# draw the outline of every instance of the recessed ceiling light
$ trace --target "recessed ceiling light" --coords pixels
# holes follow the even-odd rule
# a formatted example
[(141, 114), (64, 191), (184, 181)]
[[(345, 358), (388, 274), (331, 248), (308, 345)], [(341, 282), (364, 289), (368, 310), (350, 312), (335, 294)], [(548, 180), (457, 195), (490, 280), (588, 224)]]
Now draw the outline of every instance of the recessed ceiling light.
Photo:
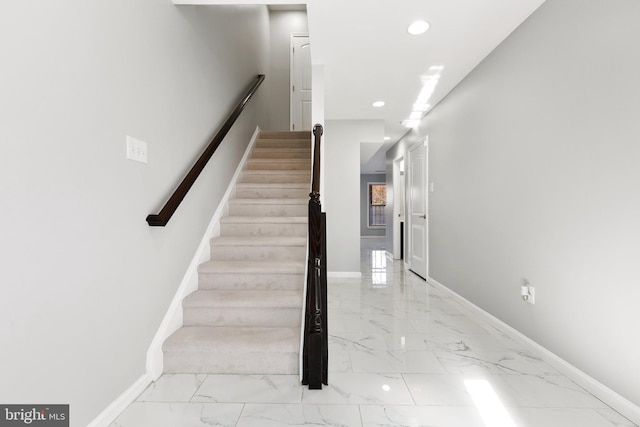
[(407, 30), (411, 35), (419, 35), (424, 33), (430, 28), (430, 24), (427, 22), (423, 20), (418, 20), (420, 21), (416, 21), (409, 26)]
[(377, 101), (372, 104), (375, 107), (383, 107), (385, 104), (385, 102), (383, 101)]
[(401, 122), (405, 127), (412, 128), (416, 128), (419, 126), (420, 122), (420, 120), (405, 120)]
[(385, 136), (384, 139), (386, 141), (390, 140), (392, 138), (388, 136)]
[(425, 112), (430, 108), (430, 104), (426, 103), (416, 102), (413, 106), (413, 111), (416, 111)]

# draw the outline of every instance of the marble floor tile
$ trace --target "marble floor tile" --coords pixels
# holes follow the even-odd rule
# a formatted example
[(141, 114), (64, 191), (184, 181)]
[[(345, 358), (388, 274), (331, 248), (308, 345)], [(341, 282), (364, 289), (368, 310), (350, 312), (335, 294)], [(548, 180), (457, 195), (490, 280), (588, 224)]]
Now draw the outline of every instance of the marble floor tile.
[(431, 427), (486, 427), (476, 409), (472, 407), (440, 406), (413, 406), (361, 405), (362, 423), (364, 427), (422, 427), (426, 426)]
[(434, 318), (431, 316), (424, 319), (419, 319), (413, 318), (409, 320), (412, 332), (421, 333), (427, 333), (433, 335), (449, 335), (453, 334), (464, 335), (476, 335), (489, 334), (490, 332), (481, 325), (473, 322), (464, 322), (460, 321), (454, 322), (441, 318)]
[(292, 426), (479, 427), (486, 426), (467, 386), (469, 380), (486, 380), (516, 427), (638, 427), (550, 366), (531, 347), (507, 335), (471, 311), (447, 292), (404, 270), (403, 261), (388, 259), (380, 250), (384, 248), (384, 239), (362, 239), (362, 278), (329, 278), (328, 289), (329, 355), (329, 385), (320, 390), (311, 390), (301, 385), (298, 375), (164, 375), (150, 386), (109, 427)]
[(427, 334), (410, 333), (408, 334), (388, 334), (385, 336), (387, 349), (393, 351), (417, 351), (432, 350), (435, 348), (430, 343), (431, 336)]
[(561, 375), (561, 373), (547, 363), (539, 356), (530, 351), (516, 348), (516, 350), (521, 357), (538, 368), (541, 371), (545, 373), (545, 375)]
[(625, 427), (638, 427), (626, 418), (621, 415), (617, 412), (610, 408), (599, 408), (594, 410), (614, 426)]
[(173, 402), (188, 402), (194, 395), (206, 377), (206, 375), (196, 374), (164, 374), (157, 381), (153, 383), (139, 396), (138, 401)]
[(357, 350), (361, 351), (384, 350), (388, 349), (388, 334), (367, 334), (359, 332), (337, 332), (331, 331), (329, 334), (329, 345), (330, 350), (333, 348), (343, 350)]
[(330, 347), (329, 352), (330, 356), (328, 362), (328, 371), (334, 373), (353, 372), (351, 357), (349, 351), (340, 349), (335, 349)]
[(447, 373), (438, 359), (431, 351), (398, 351), (380, 350), (364, 351), (352, 350), (350, 352), (353, 372), (386, 373)]
[(319, 426), (356, 427), (362, 427), (359, 407), (355, 405), (309, 405), (305, 404), (299, 405), (271, 404), (246, 404), (236, 427), (279, 427), (283, 426), (290, 427)]
[(304, 390), (302, 402), (306, 404), (392, 404), (398, 405), (403, 404), (412, 405), (414, 402), (401, 375), (397, 374), (338, 373), (329, 374), (329, 385), (320, 390)]
[[(419, 340), (423, 343), (418, 344), (428, 350), (441, 350), (451, 352), (488, 351), (516, 351), (520, 348), (513, 341), (507, 340), (492, 334), (454, 334), (444, 335), (416, 334), (413, 340)], [(400, 342), (396, 340), (396, 346)]]
[(508, 408), (513, 420), (518, 427), (565, 427), (569, 426), (590, 427), (612, 427), (626, 424), (617, 424), (608, 420), (593, 409), (575, 408)]
[(448, 373), (472, 375), (475, 374), (499, 374), (522, 375), (544, 375), (549, 374), (537, 366), (531, 363), (517, 353), (511, 351), (501, 352), (491, 352), (473, 351), (455, 352), (439, 350), (433, 350), (435, 354)]
[(496, 391), (507, 406), (541, 407), (554, 408), (607, 408), (604, 403), (564, 376), (557, 376), (505, 375), (490, 376)]
[(244, 404), (196, 403), (143, 402), (133, 402), (109, 427), (209, 427), (213, 426), (228, 427), (236, 426)]
[(297, 375), (209, 375), (192, 398), (192, 402), (239, 402), (262, 403), (301, 403), (303, 387)]
[(406, 383), (416, 405), (432, 405), (441, 406), (445, 405), (456, 406), (473, 406), (473, 402), (464, 384), (465, 376), (449, 374), (403, 374)]

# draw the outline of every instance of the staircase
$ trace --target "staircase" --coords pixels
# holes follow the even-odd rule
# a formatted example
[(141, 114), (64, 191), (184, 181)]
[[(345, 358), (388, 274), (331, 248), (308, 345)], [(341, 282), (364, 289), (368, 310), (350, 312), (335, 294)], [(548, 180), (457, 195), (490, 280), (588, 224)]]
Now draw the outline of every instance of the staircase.
[(165, 373), (293, 374), (298, 374), (307, 230), (307, 208), (311, 174), (311, 132), (261, 132), (248, 159), (235, 190), (235, 198), (228, 200), (229, 215), (220, 220), (221, 236), (211, 239), (211, 260), (199, 266), (199, 289), (183, 300), (184, 326), (168, 338), (163, 345)]

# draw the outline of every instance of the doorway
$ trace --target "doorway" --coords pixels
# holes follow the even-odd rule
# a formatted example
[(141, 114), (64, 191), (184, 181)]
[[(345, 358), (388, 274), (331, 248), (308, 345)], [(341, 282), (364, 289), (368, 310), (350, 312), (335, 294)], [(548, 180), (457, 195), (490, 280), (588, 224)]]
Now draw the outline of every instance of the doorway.
[(291, 40), (290, 81), (291, 94), (290, 109), (290, 130), (294, 131), (311, 130), (311, 118), (312, 114), (311, 101), (312, 88), (310, 44), (308, 34), (291, 34)]
[(409, 153), (407, 198), (409, 203), (408, 228), (408, 261), (410, 270), (426, 280), (428, 276), (428, 220), (427, 216), (428, 208), (428, 195), (427, 188), (428, 166), (428, 135), (420, 142), (410, 148)]
[(404, 259), (404, 240), (405, 204), (405, 164), (404, 157), (394, 160), (393, 173), (393, 232), (393, 259)]

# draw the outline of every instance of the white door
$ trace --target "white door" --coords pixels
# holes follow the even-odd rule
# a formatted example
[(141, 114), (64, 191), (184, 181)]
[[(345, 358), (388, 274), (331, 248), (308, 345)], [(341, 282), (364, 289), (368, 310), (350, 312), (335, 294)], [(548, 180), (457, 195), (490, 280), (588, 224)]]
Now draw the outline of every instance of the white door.
[(410, 215), (409, 216), (409, 231), (408, 235), (409, 245), (409, 263), (411, 271), (426, 279), (428, 276), (428, 247), (427, 194), (427, 138), (425, 140), (411, 148), (409, 152), (408, 183), (408, 193)]
[(309, 36), (292, 35), (291, 48), (291, 93), (290, 122), (291, 130), (311, 130), (311, 117), (312, 113), (311, 104), (312, 83), (311, 74), (311, 62)]

